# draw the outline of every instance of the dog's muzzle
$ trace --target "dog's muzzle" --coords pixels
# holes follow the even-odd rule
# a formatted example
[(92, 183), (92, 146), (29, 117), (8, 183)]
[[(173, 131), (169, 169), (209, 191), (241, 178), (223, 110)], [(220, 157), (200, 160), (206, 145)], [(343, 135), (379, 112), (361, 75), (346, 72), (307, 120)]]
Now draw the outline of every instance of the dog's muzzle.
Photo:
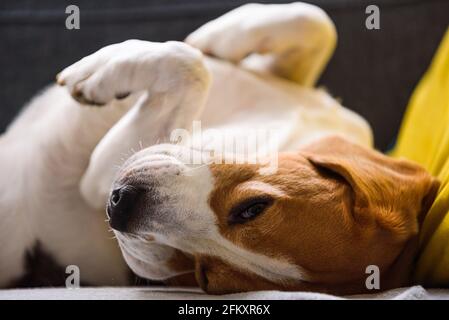
[(172, 207), (180, 201), (179, 190), (185, 190), (187, 185), (182, 187), (176, 187), (179, 183), (185, 182), (186, 177), (182, 174), (187, 167), (176, 157), (171, 155), (170, 151), (181, 153), (179, 147), (172, 151), (175, 146), (169, 145), (165, 146), (157, 145), (137, 152), (125, 162), (119, 171), (113, 184), (107, 205), (107, 211), (110, 226), (116, 231), (132, 234), (139, 234), (153, 232), (155, 228), (168, 227), (172, 224), (176, 210)]

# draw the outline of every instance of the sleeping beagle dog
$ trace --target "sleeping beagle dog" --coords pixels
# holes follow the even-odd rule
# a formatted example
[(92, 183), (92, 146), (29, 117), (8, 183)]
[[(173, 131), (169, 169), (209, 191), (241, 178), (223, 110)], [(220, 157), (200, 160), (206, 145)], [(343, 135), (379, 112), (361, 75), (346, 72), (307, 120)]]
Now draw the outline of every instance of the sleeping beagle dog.
[[(57, 77), (58, 86), (51, 86), (33, 100), (0, 138), (0, 219), (0, 286), (56, 285), (65, 283), (62, 272), (67, 265), (78, 265), (82, 283), (97, 285), (130, 285), (128, 266), (139, 276), (176, 285), (198, 285), (210, 294), (263, 289), (309, 290), (345, 293), (364, 291), (364, 268), (373, 264), (380, 268), (382, 289), (406, 284), (412, 263), (420, 218), (434, 197), (438, 183), (419, 166), (404, 160), (393, 160), (372, 150), (372, 133), (365, 120), (344, 107), (323, 90), (314, 86), (336, 45), (336, 30), (330, 18), (317, 6), (301, 3), (278, 5), (249, 4), (238, 8), (204, 25), (181, 42), (155, 42), (131, 40), (105, 47), (64, 69)], [(254, 128), (274, 132), (274, 138), (256, 138), (257, 148), (266, 151), (254, 161), (224, 161), (237, 152), (232, 148)], [(201, 121), (204, 134), (179, 141), (179, 129), (191, 132), (195, 120)], [(221, 149), (222, 143), (210, 138), (218, 132), (231, 137), (230, 148)], [(267, 171), (266, 159), (274, 156), (276, 165)], [(106, 218), (120, 246), (112, 238)]]
[[(365, 291), (366, 266), (375, 265), (380, 269), (382, 290), (407, 284), (415, 252), (419, 223), (435, 197), (439, 184), (423, 169), (409, 161), (392, 159), (339, 137), (327, 137), (294, 151), (279, 153), (278, 171), (272, 174), (260, 173), (261, 165), (247, 164), (211, 164), (204, 166), (188, 166), (190, 149), (172, 145), (158, 145), (140, 151), (129, 158), (119, 171), (113, 186), (108, 205), (108, 216), (128, 265), (140, 276), (152, 279), (164, 279), (191, 272), (190, 284), (196, 282), (208, 293), (226, 293), (265, 289), (318, 291), (345, 294)], [(177, 285), (190, 280), (185, 276), (174, 280)]]

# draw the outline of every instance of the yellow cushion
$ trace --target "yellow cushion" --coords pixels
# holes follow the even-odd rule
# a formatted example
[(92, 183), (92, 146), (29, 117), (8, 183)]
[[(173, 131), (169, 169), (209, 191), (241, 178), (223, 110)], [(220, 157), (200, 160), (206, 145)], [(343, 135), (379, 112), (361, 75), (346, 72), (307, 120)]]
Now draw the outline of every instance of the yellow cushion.
[(449, 284), (449, 141), (449, 29), (448, 29), (429, 69), (413, 93), (399, 133), (397, 144), (391, 155), (397, 157), (404, 157), (416, 161), (425, 167), (428, 171), (442, 182), (438, 195), (433, 205), (425, 218), (420, 237), (420, 252), (414, 279), (421, 284), (433, 286), (443, 286)]

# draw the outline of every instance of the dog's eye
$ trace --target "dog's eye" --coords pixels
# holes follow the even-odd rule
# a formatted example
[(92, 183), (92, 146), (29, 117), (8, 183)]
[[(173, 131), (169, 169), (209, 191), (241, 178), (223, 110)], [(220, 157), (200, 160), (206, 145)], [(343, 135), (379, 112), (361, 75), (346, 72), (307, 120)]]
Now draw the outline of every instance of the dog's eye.
[(256, 198), (248, 199), (238, 205), (231, 210), (228, 220), (229, 224), (235, 224), (244, 223), (256, 217), (265, 211), (265, 209), (271, 205), (273, 201), (273, 199), (269, 197), (258, 197)]

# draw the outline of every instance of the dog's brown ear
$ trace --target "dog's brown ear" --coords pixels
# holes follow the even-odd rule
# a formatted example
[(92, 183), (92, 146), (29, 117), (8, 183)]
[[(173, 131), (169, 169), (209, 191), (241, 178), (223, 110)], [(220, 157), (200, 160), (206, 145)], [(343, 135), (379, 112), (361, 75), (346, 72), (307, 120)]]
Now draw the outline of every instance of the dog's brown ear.
[(304, 148), (303, 153), (308, 160), (319, 169), (330, 171), (343, 179), (353, 189), (353, 210), (352, 214), (355, 221), (362, 223), (374, 223), (406, 237), (418, 231), (418, 217), (423, 210), (427, 211), (435, 197), (439, 184), (428, 172), (418, 165), (410, 161), (388, 157), (376, 151), (352, 143), (340, 137), (328, 137)]

